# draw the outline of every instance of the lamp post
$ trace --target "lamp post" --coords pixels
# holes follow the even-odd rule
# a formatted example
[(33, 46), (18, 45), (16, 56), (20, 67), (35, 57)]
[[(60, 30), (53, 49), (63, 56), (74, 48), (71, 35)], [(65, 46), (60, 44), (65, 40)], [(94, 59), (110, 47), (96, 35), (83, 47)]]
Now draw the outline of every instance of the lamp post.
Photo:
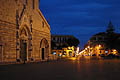
[(90, 46), (88, 46), (88, 53), (90, 57)]
[(99, 49), (101, 49), (101, 45), (100, 44), (98, 45), (99, 55), (101, 54), (101, 50)]

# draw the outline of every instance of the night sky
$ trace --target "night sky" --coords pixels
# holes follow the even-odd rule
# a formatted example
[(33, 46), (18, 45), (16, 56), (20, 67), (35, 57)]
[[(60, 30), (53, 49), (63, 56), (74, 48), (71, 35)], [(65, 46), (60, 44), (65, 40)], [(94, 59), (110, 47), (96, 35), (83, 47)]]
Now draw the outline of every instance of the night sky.
[(47, 20), (49, 20), (50, 28), (51, 26), (51, 34), (69, 35), (73, 35), (79, 39), (80, 41), (80, 47), (83, 48), (84, 44), (86, 44), (90, 37), (95, 34), (99, 32), (103, 32), (107, 30), (106, 29), (110, 20), (111, 20), (116, 30), (116, 32), (120, 32), (120, 0), (40, 0), (40, 9)]

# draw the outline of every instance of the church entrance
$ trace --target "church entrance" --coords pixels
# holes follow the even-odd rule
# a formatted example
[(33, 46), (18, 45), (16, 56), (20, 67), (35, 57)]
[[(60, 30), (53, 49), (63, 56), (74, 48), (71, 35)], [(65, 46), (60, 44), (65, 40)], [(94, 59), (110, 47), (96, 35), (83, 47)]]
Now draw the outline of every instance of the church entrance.
[(3, 55), (2, 47), (0, 44), (0, 62), (2, 62), (2, 55), (3, 57), (2, 53)]
[(45, 52), (43, 47), (42, 50), (42, 60), (44, 60), (44, 52)]
[(41, 57), (39, 57), (43, 60), (44, 60), (48, 59), (49, 55), (49, 45), (47, 40), (46, 39), (42, 39), (40, 43), (40, 47), (41, 53), (40, 52)]
[(20, 43), (20, 58), (22, 61), (26, 61), (27, 59), (27, 42), (25, 40), (21, 40)]
[(21, 61), (24, 61), (24, 64), (26, 60), (27, 62), (30, 57), (31, 57), (29, 49), (30, 47), (30, 33), (28, 28), (27, 27), (23, 27), (20, 31), (20, 56), (19, 56)]

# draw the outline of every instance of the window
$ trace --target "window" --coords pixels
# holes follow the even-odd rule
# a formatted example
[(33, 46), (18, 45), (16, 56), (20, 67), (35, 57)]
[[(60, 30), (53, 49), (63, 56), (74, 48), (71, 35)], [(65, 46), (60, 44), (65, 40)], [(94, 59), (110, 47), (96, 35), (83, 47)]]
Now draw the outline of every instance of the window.
[(2, 60), (2, 45), (0, 45), (0, 63)]
[(52, 39), (55, 40), (55, 38)]
[(19, 34), (17, 30), (16, 35), (16, 37), (19, 38)]
[(44, 27), (44, 21), (42, 21), (42, 27)]
[(33, 0), (33, 10), (35, 7), (35, 1)]
[(26, 4), (28, 4), (28, 0), (26, 0)]
[(57, 43), (57, 36), (55, 39)]
[(61, 41), (63, 41), (63, 38), (61, 36)]
[(104, 39), (102, 37), (98, 37), (99, 42), (100, 41)]
[(0, 41), (2, 41), (1, 35), (0, 37)]

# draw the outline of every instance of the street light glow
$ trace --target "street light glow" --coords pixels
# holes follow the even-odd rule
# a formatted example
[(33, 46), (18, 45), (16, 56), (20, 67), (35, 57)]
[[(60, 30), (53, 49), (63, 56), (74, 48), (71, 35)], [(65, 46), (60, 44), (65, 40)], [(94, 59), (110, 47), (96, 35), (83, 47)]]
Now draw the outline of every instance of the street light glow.
[(99, 45), (99, 49), (101, 46), (102, 45)]

